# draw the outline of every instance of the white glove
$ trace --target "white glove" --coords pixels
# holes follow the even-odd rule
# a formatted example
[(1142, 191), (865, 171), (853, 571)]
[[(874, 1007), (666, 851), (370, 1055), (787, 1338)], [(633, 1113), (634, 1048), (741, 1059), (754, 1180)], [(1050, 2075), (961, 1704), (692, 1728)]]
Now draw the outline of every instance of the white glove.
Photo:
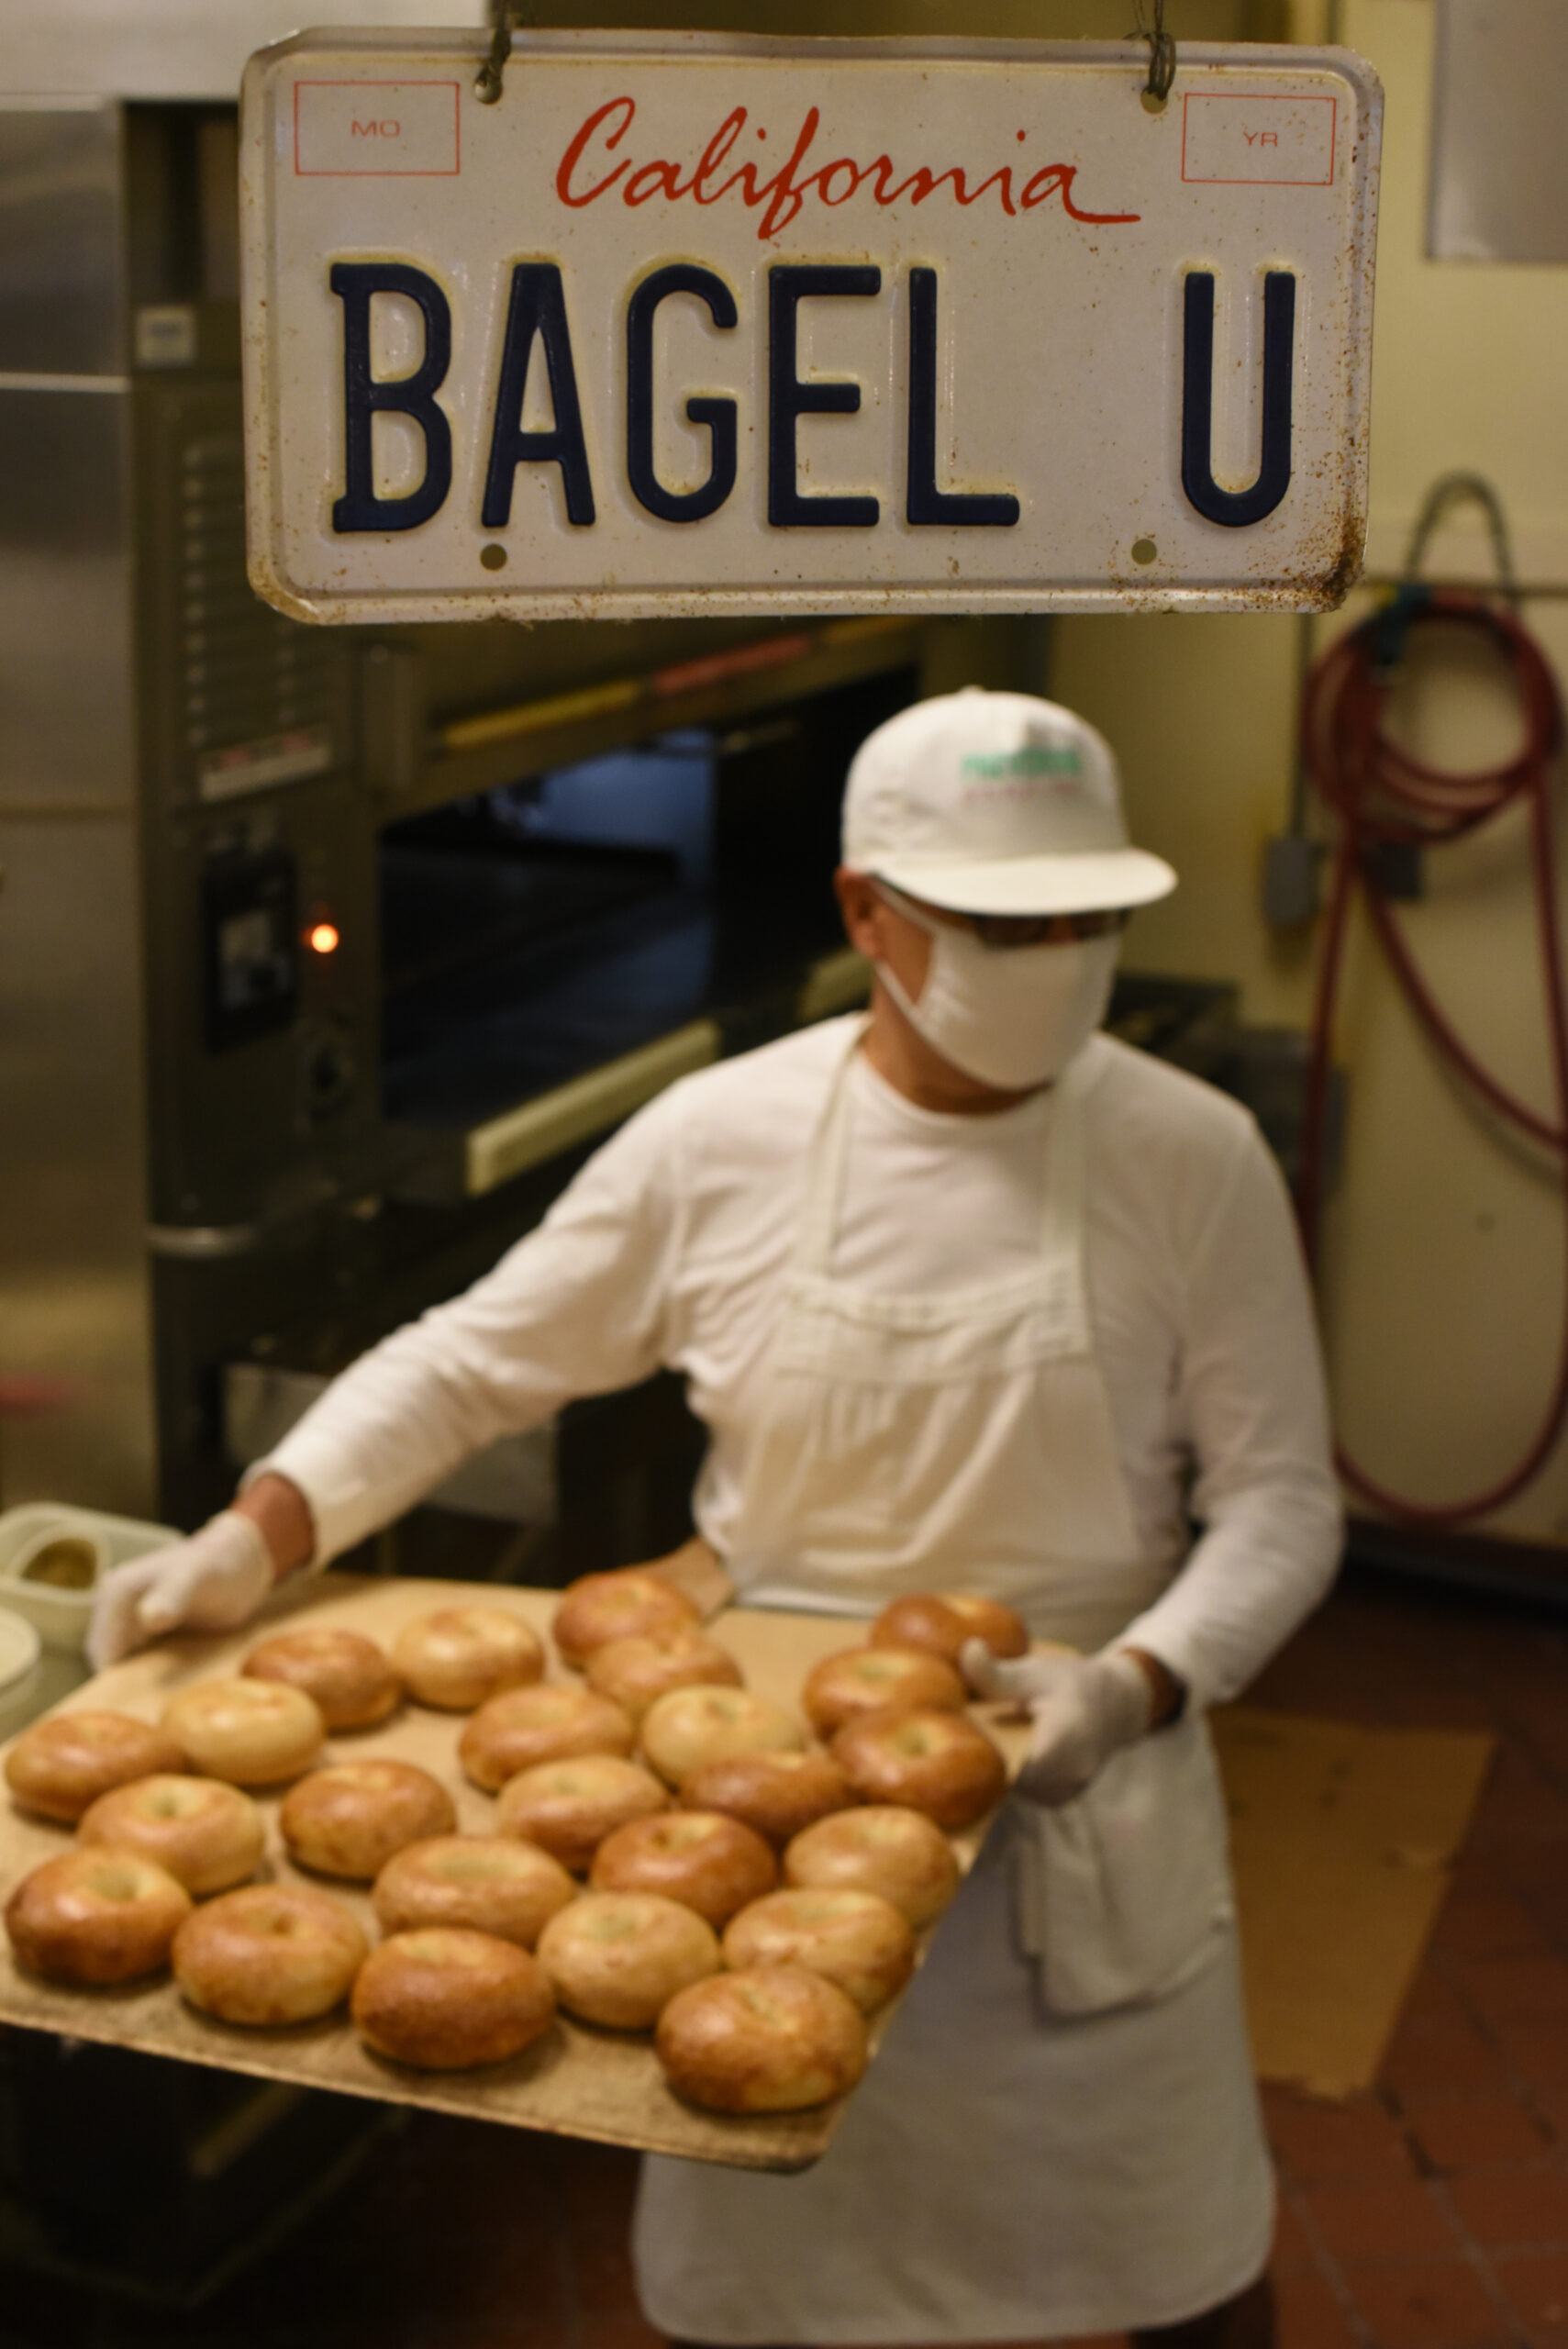
[(1055, 1808), (1081, 1793), (1114, 1752), (1140, 1739), (1151, 1726), (1154, 1698), (1150, 1681), (1137, 1661), (1125, 1650), (1108, 1649), (1088, 1658), (1063, 1653), (1030, 1655), (1015, 1661), (997, 1660), (980, 1639), (965, 1642), (959, 1660), (971, 1685), (984, 1697), (1018, 1699), (1027, 1709), (1033, 1724), (1029, 1756), (1015, 1783), (1016, 1791), (1035, 1802)]
[(87, 1660), (96, 1672), (157, 1637), (178, 1628), (206, 1632), (236, 1629), (258, 1610), (274, 1585), (275, 1565), (261, 1531), (251, 1519), (226, 1509), (192, 1536), (127, 1563), (106, 1575), (97, 1592), (86, 1642)]

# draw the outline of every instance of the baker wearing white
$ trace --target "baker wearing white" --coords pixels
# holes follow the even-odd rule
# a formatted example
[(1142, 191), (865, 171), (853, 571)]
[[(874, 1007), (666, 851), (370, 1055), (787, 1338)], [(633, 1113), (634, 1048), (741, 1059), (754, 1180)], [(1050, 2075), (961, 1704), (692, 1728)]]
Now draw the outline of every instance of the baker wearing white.
[(684, 1081), (631, 1120), (488, 1279), (376, 1349), (339, 1381), (261, 1469), (237, 1508), (263, 1524), (280, 1565), (326, 1560), (412, 1503), (479, 1443), (670, 1364), (713, 1438), (695, 1501), (697, 1524), (751, 1599), (871, 1613), (896, 1591), (965, 1585), (995, 1593), (1094, 1661), (1055, 1671), (1037, 1698), (1036, 1802), (1015, 1803), (984, 1854), (828, 2155), (798, 2180), (651, 2161), (636, 2221), (639, 2279), (650, 2317), (669, 2333), (714, 2343), (973, 2341), (1168, 2327), (1215, 2311), (1213, 2339), (1267, 2338), (1255, 2283), (1268, 2254), (1273, 2197), (1241, 2028), (1220, 1807), (1202, 1710), (1240, 1688), (1321, 1594), (1337, 1557), (1339, 1518), (1308, 1301), (1282, 1185), (1246, 1113), (1195, 1081), (1095, 1034), (1110, 963), (1074, 952), (1108, 936), (1113, 915), (1171, 886), (1169, 869), (1127, 847), (1106, 746), (1070, 714), (1018, 696), (962, 695), (902, 714), (864, 745), (851, 774), (841, 891), (852, 934), (879, 964), (871, 1023), (836, 1020)]

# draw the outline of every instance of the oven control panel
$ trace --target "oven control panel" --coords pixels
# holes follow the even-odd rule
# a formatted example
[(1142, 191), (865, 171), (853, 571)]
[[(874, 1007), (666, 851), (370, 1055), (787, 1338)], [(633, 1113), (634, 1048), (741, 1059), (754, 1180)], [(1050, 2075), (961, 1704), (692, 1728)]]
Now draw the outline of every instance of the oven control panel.
[(282, 845), (255, 852), (242, 849), (211, 856), (202, 876), (202, 914), (205, 1036), (209, 1051), (227, 1051), (293, 1024), (300, 997), (300, 953), (297, 870), (295, 856)]

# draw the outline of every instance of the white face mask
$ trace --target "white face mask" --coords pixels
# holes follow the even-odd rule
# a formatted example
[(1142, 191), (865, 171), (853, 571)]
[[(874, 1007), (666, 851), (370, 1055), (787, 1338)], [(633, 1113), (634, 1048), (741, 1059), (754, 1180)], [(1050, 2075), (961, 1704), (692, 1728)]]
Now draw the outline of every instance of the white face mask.
[(929, 936), (932, 951), (919, 998), (912, 998), (884, 962), (875, 965), (880, 979), (913, 1027), (941, 1057), (979, 1082), (1007, 1091), (1029, 1090), (1054, 1080), (1100, 1025), (1108, 1006), (1121, 941), (1118, 931), (1084, 941), (998, 949), (987, 947), (969, 930), (928, 921), (903, 896), (879, 884), (880, 895)]

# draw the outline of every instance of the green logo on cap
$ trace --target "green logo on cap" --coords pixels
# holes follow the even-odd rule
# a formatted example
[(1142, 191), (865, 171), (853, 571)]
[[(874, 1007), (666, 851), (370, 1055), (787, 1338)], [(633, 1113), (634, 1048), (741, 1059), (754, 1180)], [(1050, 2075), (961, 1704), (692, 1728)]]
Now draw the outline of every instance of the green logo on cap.
[(973, 753), (965, 756), (961, 764), (961, 777), (977, 776), (989, 779), (1044, 774), (1079, 774), (1082, 763), (1079, 750), (1073, 744), (1050, 745), (1030, 743), (1008, 753)]

